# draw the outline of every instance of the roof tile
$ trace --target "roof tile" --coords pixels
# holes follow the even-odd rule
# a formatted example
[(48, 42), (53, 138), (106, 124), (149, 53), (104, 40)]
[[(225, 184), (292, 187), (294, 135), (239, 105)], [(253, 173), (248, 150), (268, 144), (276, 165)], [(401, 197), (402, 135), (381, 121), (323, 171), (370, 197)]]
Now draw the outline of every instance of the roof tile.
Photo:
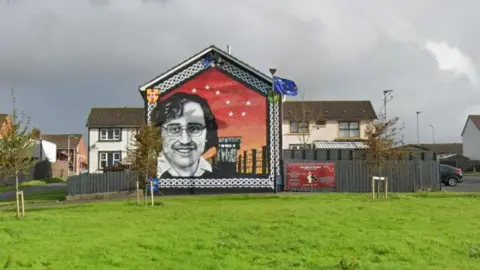
[(89, 127), (107, 127), (111, 126), (122, 127), (137, 127), (142, 125), (145, 121), (145, 108), (120, 107), (115, 108), (92, 108), (89, 115), (86, 126)]
[(291, 120), (302, 121), (304, 117), (310, 118), (310, 120), (339, 120), (343, 119), (348, 120), (353, 120), (376, 119), (377, 116), (370, 101), (340, 101), (287, 101), (283, 103), (283, 118), (286, 120)]

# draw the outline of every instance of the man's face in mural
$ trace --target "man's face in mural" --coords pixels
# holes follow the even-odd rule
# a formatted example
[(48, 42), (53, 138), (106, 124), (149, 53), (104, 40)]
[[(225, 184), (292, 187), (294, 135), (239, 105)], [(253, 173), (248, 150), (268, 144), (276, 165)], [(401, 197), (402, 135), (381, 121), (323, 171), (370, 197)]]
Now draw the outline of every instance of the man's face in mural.
[(163, 152), (171, 164), (182, 168), (190, 167), (195, 164), (199, 159), (205, 150), (206, 134), (204, 113), (200, 104), (193, 102), (188, 102), (184, 104), (183, 115), (175, 119), (168, 119), (162, 126), (161, 132), (163, 143)]

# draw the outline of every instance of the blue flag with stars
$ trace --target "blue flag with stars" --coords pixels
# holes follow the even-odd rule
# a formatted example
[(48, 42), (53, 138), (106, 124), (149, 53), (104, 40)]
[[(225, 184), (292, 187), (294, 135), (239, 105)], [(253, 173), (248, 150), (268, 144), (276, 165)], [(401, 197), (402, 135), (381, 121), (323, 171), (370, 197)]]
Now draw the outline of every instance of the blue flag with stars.
[(274, 82), (274, 91), (282, 95), (292, 96), (296, 96), (298, 94), (298, 90), (295, 82), (291, 80), (278, 77), (274, 76), (273, 78)]

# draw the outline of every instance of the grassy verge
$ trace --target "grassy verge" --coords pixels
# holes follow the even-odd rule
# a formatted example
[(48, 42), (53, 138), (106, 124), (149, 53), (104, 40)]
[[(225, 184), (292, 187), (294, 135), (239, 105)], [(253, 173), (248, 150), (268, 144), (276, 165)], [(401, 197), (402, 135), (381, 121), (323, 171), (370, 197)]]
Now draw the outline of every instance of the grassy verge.
[(480, 172), (464, 172), (464, 176), (480, 176)]
[[(66, 195), (67, 195), (65, 191), (38, 191), (29, 194), (25, 194), (25, 202), (27, 205), (34, 204), (52, 202), (62, 201), (65, 200)], [(0, 201), (0, 207), (7, 206), (15, 205), (16, 203), (14, 196), (13, 198), (9, 198), (9, 199), (4, 201)]]
[[(46, 179), (38, 180), (33, 180), (24, 182), (20, 184), (20, 187), (23, 188), (31, 187), (36, 186), (41, 186), (46, 185), (50, 183), (62, 183), (66, 182), (66, 178), (44, 178)], [(0, 186), (0, 192), (14, 191), (16, 189), (14, 185), (10, 186)]]
[(224, 269), (478, 269), (480, 265), (480, 222), (478, 215), (480, 211), (479, 194), (441, 193), (422, 193), (410, 195), (393, 194), (389, 200), (370, 200), (367, 194), (323, 194), (308, 196), (295, 195), (281, 196), (250, 196), (244, 195), (222, 196), (161, 197), (156, 200), (163, 202), (155, 207), (136, 206), (132, 201), (111, 202), (29, 210), (24, 220), (15, 220), (13, 211), (0, 213), (0, 246), (4, 247), (0, 256), (0, 265), (15, 269)]

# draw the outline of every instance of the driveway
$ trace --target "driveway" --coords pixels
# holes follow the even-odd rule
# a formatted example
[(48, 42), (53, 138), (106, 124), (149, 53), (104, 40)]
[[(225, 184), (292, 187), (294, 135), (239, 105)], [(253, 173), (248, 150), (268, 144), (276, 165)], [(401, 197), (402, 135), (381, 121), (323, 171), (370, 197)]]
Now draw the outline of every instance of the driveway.
[(464, 181), (463, 183), (459, 183), (457, 186), (453, 187), (446, 186), (442, 186), (442, 189), (451, 192), (480, 192), (480, 176), (464, 176)]
[[(65, 183), (52, 183), (42, 186), (37, 186), (29, 187), (24, 189), (24, 194), (26, 195), (40, 191), (67, 191), (67, 184)], [(8, 191), (6, 192), (0, 192), (0, 200), (5, 200), (9, 198), (15, 197), (15, 191)]]

